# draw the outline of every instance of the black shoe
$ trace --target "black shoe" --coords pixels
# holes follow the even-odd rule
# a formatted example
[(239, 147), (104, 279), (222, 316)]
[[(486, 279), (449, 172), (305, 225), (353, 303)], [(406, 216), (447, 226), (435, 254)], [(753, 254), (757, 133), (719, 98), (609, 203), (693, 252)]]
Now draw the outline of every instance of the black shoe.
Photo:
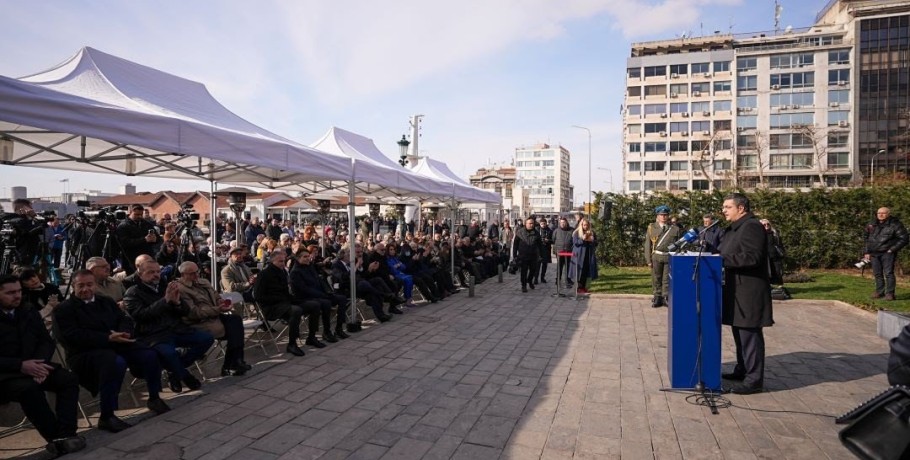
[(232, 365), (226, 365), (222, 367), (221, 372), (221, 376), (242, 376), (246, 374), (246, 372), (253, 368), (248, 364), (243, 361), (239, 361)]
[(249, 364), (242, 360), (236, 362), (235, 368), (241, 370), (245, 372), (251, 370), (253, 366)]
[(654, 308), (658, 308), (662, 306), (662, 298), (659, 296), (655, 296), (652, 298), (652, 302), (651, 307)]
[(384, 323), (389, 321), (393, 318), (392, 317), (391, 315), (381, 315), (381, 316), (377, 318), (381, 323)]
[(533, 283), (529, 283), (529, 288), (533, 290), (535, 289), (535, 284)]
[(180, 378), (175, 373), (168, 372), (168, 377), (169, 387), (172, 392), (176, 393), (180, 393), (184, 390)]
[(286, 348), (286, 352), (290, 353), (296, 356), (303, 356), (306, 354), (305, 353), (300, 347), (295, 344), (291, 344), (289, 343)]
[(346, 339), (350, 337), (343, 329), (339, 328), (335, 330), (335, 336), (339, 338), (340, 339)]
[(547, 280), (546, 280), (542, 278), (541, 277), (540, 283), (545, 284), (547, 283)]
[(527, 286), (522, 286), (521, 291), (525, 293), (528, 292)]
[(160, 398), (150, 399), (147, 402), (147, 408), (159, 415), (170, 411), (170, 407)]
[(309, 337), (305, 340), (305, 344), (317, 348), (323, 348), (327, 346), (326, 344), (320, 341), (314, 337)]
[(743, 381), (746, 375), (733, 372), (729, 373), (723, 373), (722, 375), (722, 379), (726, 380), (737, 381)]
[(362, 326), (360, 324), (356, 323), (347, 323), (346, 326), (347, 332), (354, 333), (359, 332), (362, 330)]
[(116, 433), (127, 429), (131, 427), (132, 425), (128, 423), (114, 415), (107, 418), (99, 419), (98, 424), (98, 428), (112, 433)]
[(392, 314), (399, 314), (399, 315), (403, 314), (403, 311), (396, 306), (392, 306), (389, 308), (389, 312)]
[(80, 436), (65, 437), (67, 438), (56, 439), (52, 441), (46, 446), (46, 450), (53, 454), (56, 457), (83, 450), (86, 446), (85, 439)]
[(745, 395), (753, 394), (762, 392), (763, 388), (760, 386), (752, 386), (740, 383), (741, 384), (735, 384), (728, 388), (727, 391), (734, 394)]
[(187, 373), (185, 377), (182, 380), (183, 382), (190, 391), (195, 391), (200, 389), (202, 385), (200, 381), (191, 374)]
[(323, 339), (327, 342), (331, 343), (335, 343), (338, 342), (338, 338), (330, 331), (327, 331), (323, 333)]

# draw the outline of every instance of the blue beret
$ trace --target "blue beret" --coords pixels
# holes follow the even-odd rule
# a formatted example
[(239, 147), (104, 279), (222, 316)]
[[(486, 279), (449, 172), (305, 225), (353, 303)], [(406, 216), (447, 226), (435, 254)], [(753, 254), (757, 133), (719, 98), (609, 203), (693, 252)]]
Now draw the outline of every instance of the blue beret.
[(671, 209), (668, 206), (664, 205), (660, 205), (655, 208), (655, 214), (670, 214)]

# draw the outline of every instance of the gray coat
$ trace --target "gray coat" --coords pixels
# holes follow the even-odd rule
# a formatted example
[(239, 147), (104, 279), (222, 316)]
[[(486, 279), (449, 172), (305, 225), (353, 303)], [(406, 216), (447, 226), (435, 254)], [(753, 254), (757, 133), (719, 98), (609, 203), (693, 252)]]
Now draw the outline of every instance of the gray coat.
[(573, 243), (572, 234), (574, 230), (570, 226), (567, 229), (557, 228), (553, 231), (553, 248), (556, 254), (563, 252), (572, 252), (573, 248)]
[(748, 213), (728, 227), (720, 246), (720, 254), (723, 259), (725, 278), (723, 290), (723, 309), (722, 322), (726, 325), (749, 328), (768, 327), (773, 325), (772, 303), (770, 292), (770, 264), (767, 249), (767, 236), (759, 220), (752, 213)]

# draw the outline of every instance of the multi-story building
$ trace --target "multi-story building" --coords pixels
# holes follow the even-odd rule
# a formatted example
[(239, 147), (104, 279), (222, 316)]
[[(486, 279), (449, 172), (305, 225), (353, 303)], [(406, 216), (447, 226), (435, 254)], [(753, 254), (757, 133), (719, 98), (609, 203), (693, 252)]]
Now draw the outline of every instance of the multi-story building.
[(505, 218), (510, 219), (515, 218), (520, 216), (519, 212), (520, 210), (513, 200), (513, 189), (516, 178), (516, 169), (514, 165), (490, 165), (478, 169), (469, 179), (472, 186), (497, 193), (501, 196), (501, 209)]
[(532, 213), (545, 214), (555, 214), (569, 211), (572, 206), (572, 190), (570, 184), (570, 152), (565, 148), (559, 145), (553, 146), (543, 143), (532, 146), (516, 148), (514, 157), (515, 173), (515, 184), (513, 192), (513, 203), (520, 208), (520, 214), (527, 215)]
[(856, 184), (871, 180), (873, 161), (877, 174), (891, 173), (906, 174), (908, 162), (910, 100), (910, 1), (834, 0), (823, 9), (812, 27), (796, 30), (788, 28), (780, 32), (686, 38), (633, 44), (627, 67), (627, 83), (624, 111), (624, 191), (633, 193), (654, 190), (705, 190), (735, 186), (752, 189), (757, 186), (787, 189)]

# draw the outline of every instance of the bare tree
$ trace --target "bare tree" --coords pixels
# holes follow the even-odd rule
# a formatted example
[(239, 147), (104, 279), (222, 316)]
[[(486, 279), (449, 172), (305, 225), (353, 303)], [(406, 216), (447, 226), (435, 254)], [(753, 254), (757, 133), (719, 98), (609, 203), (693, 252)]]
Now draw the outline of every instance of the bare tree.
[(813, 151), (813, 160), (819, 183), (823, 187), (827, 186), (824, 175), (823, 163), (827, 165), (827, 144), (828, 128), (822, 128), (812, 124), (794, 124), (791, 128), (793, 132), (802, 136), (811, 144)]
[(745, 176), (744, 172), (749, 171), (751, 176), (752, 168), (747, 169), (738, 161), (740, 154), (744, 151), (750, 154), (754, 152), (755, 161), (754, 166), (754, 171), (756, 171), (758, 176), (758, 187), (765, 188), (765, 182), (764, 171), (766, 168), (765, 157), (765, 153), (768, 149), (768, 141), (762, 131), (756, 129), (752, 133), (745, 135), (747, 139), (751, 138), (752, 142), (742, 147), (738, 146), (736, 152), (737, 161), (735, 170), (737, 174), (737, 184), (741, 178)]

